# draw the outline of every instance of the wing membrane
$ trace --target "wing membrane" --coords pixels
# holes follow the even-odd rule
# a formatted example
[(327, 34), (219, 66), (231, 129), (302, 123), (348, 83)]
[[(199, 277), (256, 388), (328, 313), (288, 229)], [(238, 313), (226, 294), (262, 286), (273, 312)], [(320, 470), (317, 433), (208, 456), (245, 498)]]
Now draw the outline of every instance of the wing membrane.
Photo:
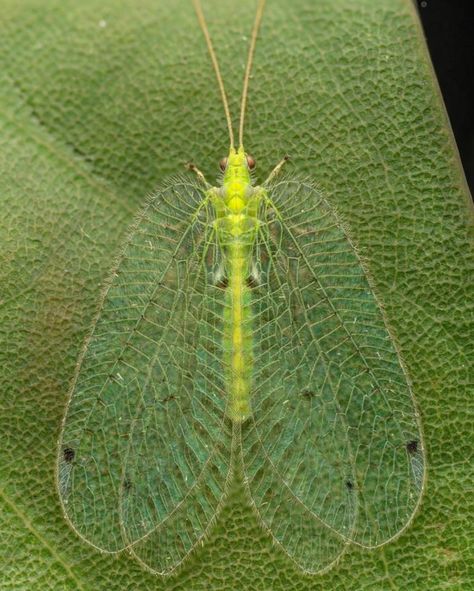
[(262, 222), (255, 251), (252, 314), (254, 363), (251, 418), (233, 426), (225, 416), (226, 398), (223, 357), (224, 285), (218, 286), (223, 263), (212, 224), (213, 213), (199, 187), (179, 178), (152, 198), (137, 221), (104, 294), (100, 310), (78, 366), (61, 437), (58, 464), (58, 485), (66, 516), (83, 539), (104, 551), (115, 552), (127, 547), (151, 570), (165, 574), (178, 566), (202, 538), (219, 509), (230, 464), (230, 450), (241, 444), (241, 460), (252, 499), (265, 526), (298, 566), (311, 573), (330, 567), (351, 541), (369, 548), (388, 542), (407, 526), (419, 502), (424, 482), (424, 453), (418, 419), (408, 380), (379, 305), (354, 248), (333, 211), (312, 185), (294, 179), (275, 183), (259, 215)]
[[(223, 296), (210, 280), (209, 266), (212, 262), (212, 216), (201, 190), (184, 180), (176, 180), (150, 201), (135, 225), (106, 292), (94, 328), (79, 365), (62, 433), (58, 470), (60, 495), (68, 518), (81, 536), (103, 550), (114, 552), (140, 541), (137, 552), (144, 561), (152, 560), (150, 568), (163, 572), (173, 569), (192, 548), (214, 516), (223, 491), (229, 461), (222, 448), (230, 449), (229, 432), (224, 423), (225, 397), (219, 364), (220, 321)], [(150, 542), (158, 536), (168, 544), (150, 554)]]
[[(355, 250), (330, 207), (312, 185), (296, 180), (276, 183), (269, 191), (271, 202), (264, 207), (258, 257), (262, 260), (261, 286), (255, 290), (255, 335), (256, 365), (253, 404), (253, 425), (243, 432), (243, 454), (251, 494), (265, 524), (294, 560), (307, 571), (316, 572), (330, 564), (348, 540), (370, 547), (382, 544), (397, 535), (409, 522), (419, 502), (423, 484), (423, 450), (418, 420), (409, 384), (380, 309)], [(305, 524), (305, 528), (294, 527), (291, 519), (297, 505), (297, 518)]]

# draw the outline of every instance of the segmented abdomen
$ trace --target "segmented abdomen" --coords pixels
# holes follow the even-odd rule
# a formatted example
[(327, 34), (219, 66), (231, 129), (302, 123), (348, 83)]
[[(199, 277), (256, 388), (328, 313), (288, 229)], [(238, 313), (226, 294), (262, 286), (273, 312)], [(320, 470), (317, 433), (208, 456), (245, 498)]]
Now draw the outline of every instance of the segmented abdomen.
[(249, 250), (249, 246), (238, 238), (234, 238), (227, 247), (227, 262), (228, 284), (226, 291), (226, 303), (224, 316), (223, 337), (223, 358), (225, 373), (226, 392), (228, 396), (227, 414), (233, 421), (242, 422), (251, 414), (250, 402), (252, 371), (253, 367), (251, 290), (247, 285)]

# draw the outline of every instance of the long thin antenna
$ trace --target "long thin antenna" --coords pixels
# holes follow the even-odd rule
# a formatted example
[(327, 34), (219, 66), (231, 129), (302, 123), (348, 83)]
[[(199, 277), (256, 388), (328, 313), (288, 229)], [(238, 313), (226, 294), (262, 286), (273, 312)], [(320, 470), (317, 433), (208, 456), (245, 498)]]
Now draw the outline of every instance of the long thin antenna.
[(193, 4), (198, 18), (199, 23), (203, 32), (211, 59), (217, 80), (221, 94), (224, 109), (227, 122), (230, 143), (230, 147), (234, 148), (234, 137), (231, 118), (226, 94), (216, 55), (212, 43), (205, 19), (200, 0), (193, 0)]
[(249, 81), (250, 77), (258, 34), (262, 18), (266, 0), (259, 0), (256, 13), (249, 50), (244, 80), (241, 103), (239, 131), (239, 146), (243, 147), (243, 138), (244, 122), (246, 107), (248, 92)]

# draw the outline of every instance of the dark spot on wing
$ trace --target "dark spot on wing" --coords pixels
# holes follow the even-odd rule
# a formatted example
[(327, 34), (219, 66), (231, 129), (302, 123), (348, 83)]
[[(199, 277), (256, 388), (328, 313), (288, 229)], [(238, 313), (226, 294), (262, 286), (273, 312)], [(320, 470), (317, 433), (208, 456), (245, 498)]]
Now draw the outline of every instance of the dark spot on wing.
[(275, 210), (271, 207), (268, 207), (265, 212), (266, 213), (267, 221), (268, 222), (274, 221), (277, 219)]
[(411, 455), (415, 454), (418, 450), (418, 441), (416, 440), (412, 440), (408, 442), (407, 442), (406, 446), (407, 452)]
[(63, 457), (65, 462), (68, 463), (72, 463), (75, 457), (75, 452), (73, 448), (67, 447), (63, 449)]
[(254, 277), (250, 275), (250, 276), (247, 277), (246, 281), (247, 287), (249, 287), (251, 289), (257, 288), (259, 284), (258, 283)]
[(226, 289), (228, 286), (228, 281), (227, 277), (223, 277), (223, 278), (219, 280), (216, 284), (216, 287), (220, 289)]

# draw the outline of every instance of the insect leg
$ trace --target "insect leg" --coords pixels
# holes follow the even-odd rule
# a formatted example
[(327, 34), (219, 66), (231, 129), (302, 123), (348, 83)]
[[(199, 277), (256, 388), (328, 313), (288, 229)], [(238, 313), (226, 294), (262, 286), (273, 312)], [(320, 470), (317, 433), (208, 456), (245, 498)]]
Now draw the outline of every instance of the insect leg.
[(186, 168), (191, 171), (195, 173), (199, 180), (199, 181), (203, 183), (207, 189), (211, 188), (211, 184), (207, 181), (204, 175), (198, 168), (194, 163), (190, 162), (186, 164)]
[(263, 186), (267, 186), (280, 172), (285, 163), (290, 159), (290, 155), (285, 155), (283, 158), (275, 167), (271, 172), (265, 181), (264, 180)]

